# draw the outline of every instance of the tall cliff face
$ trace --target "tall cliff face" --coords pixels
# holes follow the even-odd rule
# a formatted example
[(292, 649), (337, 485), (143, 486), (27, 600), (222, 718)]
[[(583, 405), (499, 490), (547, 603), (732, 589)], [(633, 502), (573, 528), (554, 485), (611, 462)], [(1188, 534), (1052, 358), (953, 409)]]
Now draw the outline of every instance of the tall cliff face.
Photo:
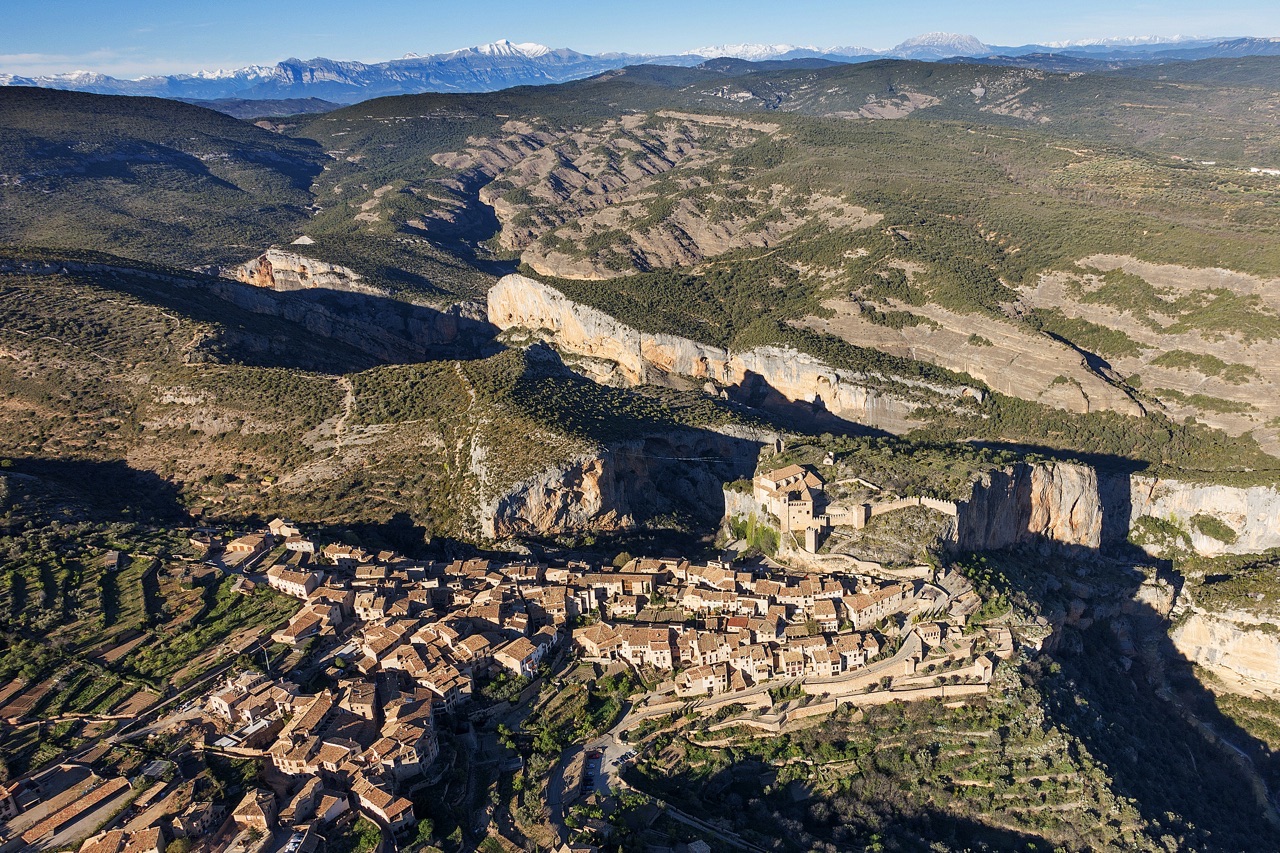
[(301, 323), (311, 332), (357, 346), (382, 361), (399, 362), (424, 360), (437, 346), (476, 345), (492, 336), (481, 306), (462, 302), (442, 309), (394, 298), (385, 290), (365, 282), (359, 274), (347, 268), (278, 249), (269, 249), (257, 258), (223, 273), (250, 288), (239, 287), (228, 282), (216, 286), (219, 295), (250, 311), (280, 316)]
[(1233, 612), (1211, 613), (1193, 607), (1170, 633), (1174, 646), (1187, 658), (1218, 673), (1247, 681), (1251, 689), (1262, 688), (1274, 694), (1280, 693), (1280, 636), (1273, 623), (1262, 628), (1255, 616)]
[(479, 511), (482, 534), (494, 540), (519, 535), (543, 535), (592, 530), (613, 531), (639, 526), (655, 517), (678, 513), (712, 526), (725, 514), (723, 482), (752, 475), (764, 436), (687, 429), (622, 443), (580, 456), (503, 490), (484, 501)]
[(960, 505), (957, 521), (956, 547), (962, 550), (990, 550), (1022, 544), (1043, 543), (1097, 549), (1103, 544), (1103, 508), (1096, 471), (1089, 466), (1065, 463), (1036, 463), (1015, 465), (987, 473), (975, 484), (970, 500)]
[[(1090, 466), (1060, 463), (1019, 465), (991, 473), (975, 484), (971, 500), (961, 506), (957, 542), (961, 549), (984, 549), (1040, 541), (1094, 549), (1123, 542), (1142, 517), (1165, 521), (1188, 533), (1191, 549), (1205, 556), (1260, 553), (1280, 546), (1280, 491), (1272, 487), (1237, 487), (1196, 484), (1129, 474), (1100, 475)], [(1235, 539), (1229, 543), (1196, 529), (1207, 516), (1227, 526)]]
[[(1172, 521), (1189, 534), (1193, 548), (1199, 553), (1211, 556), (1258, 553), (1280, 546), (1280, 489), (1264, 486), (1245, 488), (1187, 483), (1172, 480), (1139, 476), (1131, 477), (1131, 523), (1144, 516)], [(1231, 543), (1198, 530), (1197, 517), (1214, 519), (1228, 527), (1235, 538)]]
[(244, 283), (280, 291), (319, 289), (364, 293), (370, 295), (386, 295), (382, 290), (369, 284), (356, 272), (348, 268), (306, 257), (297, 253), (271, 248), (258, 257), (230, 270), (231, 276)]
[[(501, 329), (520, 327), (546, 331), (561, 350), (618, 364), (618, 374), (631, 384), (660, 383), (671, 374), (719, 384), (733, 398), (757, 407), (787, 409), (791, 414), (829, 415), (895, 432), (903, 432), (917, 425), (912, 413), (923, 403), (876, 389), (866, 378), (850, 371), (831, 368), (814, 357), (788, 349), (764, 345), (739, 354), (677, 336), (639, 331), (596, 309), (576, 303), (548, 285), (520, 275), (509, 275), (500, 280), (488, 295), (488, 321)], [(899, 382), (935, 398), (957, 397), (979, 393), (972, 389), (905, 380)]]

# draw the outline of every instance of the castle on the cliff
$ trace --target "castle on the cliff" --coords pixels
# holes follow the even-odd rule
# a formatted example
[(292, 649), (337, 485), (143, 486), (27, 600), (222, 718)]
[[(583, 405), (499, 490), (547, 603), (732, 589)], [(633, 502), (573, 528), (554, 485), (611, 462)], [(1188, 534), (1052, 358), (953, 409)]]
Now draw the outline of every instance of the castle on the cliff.
[(824, 481), (817, 473), (802, 466), (794, 465), (757, 475), (753, 481), (753, 499), (779, 520), (781, 533), (801, 533), (823, 526), (820, 511), (825, 502)]

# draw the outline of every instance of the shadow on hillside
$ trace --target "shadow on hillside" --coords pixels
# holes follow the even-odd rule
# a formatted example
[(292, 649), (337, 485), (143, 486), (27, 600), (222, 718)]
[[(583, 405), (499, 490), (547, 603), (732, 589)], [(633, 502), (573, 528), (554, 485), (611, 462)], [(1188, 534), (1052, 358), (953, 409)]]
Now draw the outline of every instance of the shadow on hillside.
[(498, 349), (493, 339), (496, 331), (487, 321), (456, 306), (442, 310), (385, 296), (320, 288), (281, 292), (225, 279), (175, 271), (171, 274), (131, 270), (122, 258), (118, 264), (50, 261), (35, 267), (41, 272), (71, 269), (77, 278), (101, 289), (126, 294), (194, 322), (215, 326), (217, 334), (198, 343), (187, 359), (237, 362), (252, 366), (340, 373), (357, 371), (388, 363), (414, 363), (442, 358), (463, 359), (486, 357)]
[(747, 371), (739, 384), (726, 389), (727, 396), (731, 401), (762, 412), (788, 429), (811, 432), (829, 432), (841, 434), (886, 437), (890, 435), (888, 431), (842, 417), (831, 411), (822, 396), (816, 396), (813, 401), (789, 399), (757, 372)]
[(296, 324), (310, 338), (346, 346), (379, 363), (414, 363), (439, 359), (470, 359), (487, 357), (500, 349), (493, 339), (498, 330), (483, 319), (455, 305), (442, 310), (387, 296), (322, 288), (287, 291), (275, 291), (218, 278), (212, 289), (222, 299), (248, 312)]
[(14, 492), (17, 500), (27, 504), (26, 511), (46, 515), (49, 521), (130, 522), (144, 524), (190, 524), (190, 517), (181, 501), (178, 487), (153, 472), (134, 468), (123, 461), (99, 461), (26, 457), (14, 457), (7, 473), (17, 475), (23, 488)]
[[(1052, 545), (1055, 556), (1046, 561), (1040, 547), (991, 556), (1017, 592), (1038, 604), (1056, 626), (1046, 651), (1026, 666), (1043, 693), (1048, 721), (1080, 738), (1095, 762), (1105, 766), (1117, 794), (1132, 799), (1143, 818), (1158, 829), (1156, 833), (1178, 839), (1179, 849), (1224, 850), (1280, 849), (1280, 819), (1273, 810), (1280, 777), (1280, 756), (1219, 710), (1213, 696), (1196, 678), (1194, 666), (1172, 643), (1166, 614), (1149, 603), (1160, 584), (1175, 598), (1183, 581), (1168, 561), (1153, 560), (1128, 543), (1115, 543), (1103, 552)], [(1148, 575), (1158, 583), (1142, 585)]]
[[(886, 776), (853, 777), (840, 794), (826, 798), (804, 783), (774, 784), (778, 770), (755, 759), (745, 759), (705, 775), (667, 771), (659, 775), (646, 775), (630, 765), (622, 773), (628, 784), (666, 800), (680, 810), (735, 832), (738, 836), (765, 849), (829, 851), (846, 850), (1032, 850), (1040, 839), (1035, 835), (986, 824), (929, 807), (914, 808)], [(802, 831), (823, 839), (809, 847)]]

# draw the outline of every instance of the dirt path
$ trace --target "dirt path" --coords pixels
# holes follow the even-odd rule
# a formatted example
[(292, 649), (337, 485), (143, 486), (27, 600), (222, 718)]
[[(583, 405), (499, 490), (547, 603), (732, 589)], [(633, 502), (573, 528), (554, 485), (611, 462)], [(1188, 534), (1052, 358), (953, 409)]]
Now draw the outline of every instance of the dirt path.
[(347, 423), (351, 416), (356, 402), (353, 384), (348, 376), (342, 376), (338, 381), (345, 393), (342, 403), (343, 411), (341, 415), (334, 424), (334, 439), (333, 456), (340, 456), (342, 449), (342, 442)]

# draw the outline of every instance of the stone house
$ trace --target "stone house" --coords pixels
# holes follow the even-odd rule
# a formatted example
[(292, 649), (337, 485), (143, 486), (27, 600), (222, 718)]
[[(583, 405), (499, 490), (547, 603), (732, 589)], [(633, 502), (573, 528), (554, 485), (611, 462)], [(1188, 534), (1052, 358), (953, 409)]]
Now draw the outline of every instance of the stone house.
[(793, 465), (759, 475), (753, 481), (753, 499), (779, 520), (781, 532), (802, 532), (821, 523), (818, 516), (819, 502), (823, 496), (824, 481), (815, 473), (798, 465)]

